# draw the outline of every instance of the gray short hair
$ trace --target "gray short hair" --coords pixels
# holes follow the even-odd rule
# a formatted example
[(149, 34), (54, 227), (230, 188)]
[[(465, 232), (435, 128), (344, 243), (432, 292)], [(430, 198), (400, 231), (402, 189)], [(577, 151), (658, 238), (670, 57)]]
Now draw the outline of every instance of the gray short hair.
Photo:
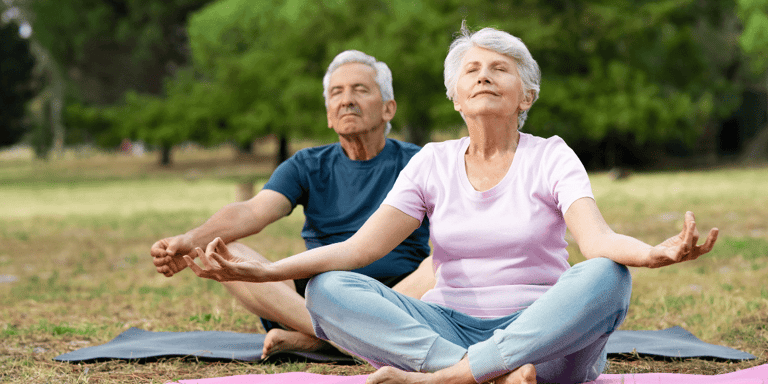
[[(380, 90), (383, 103), (394, 99), (394, 94), (392, 82), (392, 73), (386, 64), (369, 55), (357, 50), (348, 50), (338, 54), (330, 64), (323, 78), (323, 93), (326, 108), (328, 108), (329, 86), (332, 73), (342, 65), (350, 63), (358, 63), (366, 65), (374, 69), (376, 74), (374, 79)], [(391, 130), (391, 123), (387, 121), (387, 126), (385, 130), (385, 137)]]
[[(491, 50), (514, 59), (522, 82), (523, 91), (526, 96), (533, 90), (533, 103), (538, 99), (540, 90), (541, 73), (538, 65), (523, 42), (518, 38), (506, 32), (491, 28), (485, 28), (473, 33), (469, 31), (463, 21), (459, 37), (454, 40), (450, 46), (444, 65), (444, 82), (449, 100), (454, 100), (458, 80), (460, 65), (466, 53), (473, 47), (479, 47)], [(519, 112), (518, 119), (518, 130), (522, 127), (527, 117), (528, 110)]]

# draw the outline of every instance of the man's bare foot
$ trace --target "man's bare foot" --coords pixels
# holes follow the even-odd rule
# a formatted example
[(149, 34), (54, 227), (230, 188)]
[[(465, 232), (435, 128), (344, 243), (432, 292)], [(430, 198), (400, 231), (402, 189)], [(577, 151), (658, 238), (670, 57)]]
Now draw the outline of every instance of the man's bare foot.
[(535, 368), (533, 364), (526, 364), (502, 376), (496, 378), (490, 383), (497, 384), (536, 384), (536, 372)]
[(262, 359), (279, 352), (286, 351), (297, 351), (308, 352), (317, 351), (329, 345), (326, 342), (315, 337), (294, 331), (289, 331), (275, 328), (269, 331), (265, 338), (262, 355)]

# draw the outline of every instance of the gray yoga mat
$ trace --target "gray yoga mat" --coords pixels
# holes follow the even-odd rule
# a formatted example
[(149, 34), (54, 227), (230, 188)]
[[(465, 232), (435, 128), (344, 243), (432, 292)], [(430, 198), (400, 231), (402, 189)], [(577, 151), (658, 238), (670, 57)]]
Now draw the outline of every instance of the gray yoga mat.
[[(57, 356), (54, 360), (73, 362), (91, 362), (117, 359), (146, 361), (154, 361), (160, 358), (177, 357), (186, 357), (211, 361), (233, 360), (246, 361), (262, 361), (261, 356), (265, 334), (216, 331), (168, 332), (153, 332), (131, 327), (119, 335), (114, 339), (102, 345), (84, 348)], [(289, 361), (332, 362), (346, 364), (355, 363), (352, 358), (337, 351), (329, 351), (322, 352), (282, 352), (271, 356), (264, 360), (270, 362)]]
[[(160, 358), (177, 357), (186, 357), (204, 360), (223, 360), (260, 361), (265, 334), (238, 333), (219, 331), (167, 332), (153, 332), (131, 327), (106, 344), (81, 349), (58, 356), (53, 360), (72, 362), (90, 362), (117, 359), (145, 361), (154, 361)], [(617, 331), (609, 338), (606, 349), (609, 354), (635, 354), (661, 357), (680, 358), (689, 358), (693, 357), (729, 360), (743, 360), (756, 359), (751, 354), (727, 347), (705, 343), (681, 327), (674, 327), (663, 330), (653, 331)], [(266, 361), (286, 361), (334, 362), (344, 364), (354, 363), (353, 358), (334, 351), (308, 353), (302, 352), (286, 352), (271, 356)]]
[(660, 357), (681, 358), (711, 358), (727, 360), (749, 360), (757, 358), (748, 353), (727, 347), (703, 342), (682, 327), (675, 326), (662, 330), (641, 330), (637, 331), (621, 330), (615, 332), (609, 337), (606, 347), (608, 354), (635, 354)]

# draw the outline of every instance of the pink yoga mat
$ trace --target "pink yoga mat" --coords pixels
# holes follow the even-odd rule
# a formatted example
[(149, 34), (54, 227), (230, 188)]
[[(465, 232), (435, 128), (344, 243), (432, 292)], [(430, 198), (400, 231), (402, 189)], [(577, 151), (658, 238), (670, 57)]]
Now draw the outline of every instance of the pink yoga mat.
[(200, 379), (182, 380), (171, 383), (188, 384), (364, 384), (368, 375), (346, 376), (325, 375), (302, 372), (288, 372), (290, 373), (270, 374), (239, 375), (233, 376), (216, 378)]
[[(698, 375), (663, 373), (621, 374), (603, 374), (597, 380), (584, 384), (768, 384), (768, 364), (721, 375)], [(346, 376), (323, 375), (301, 372), (290, 372), (290, 373), (256, 375), (242, 375), (216, 378), (183, 380), (172, 383), (185, 384), (323, 384), (364, 384), (368, 375)]]

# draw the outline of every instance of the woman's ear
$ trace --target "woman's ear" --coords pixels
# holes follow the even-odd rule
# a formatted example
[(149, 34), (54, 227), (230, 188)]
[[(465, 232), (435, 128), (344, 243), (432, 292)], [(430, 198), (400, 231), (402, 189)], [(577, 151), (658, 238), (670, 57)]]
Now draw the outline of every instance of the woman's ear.
[(519, 105), (519, 109), (522, 110), (526, 110), (530, 109), (534, 101), (535, 97), (535, 92), (534, 90), (530, 90), (528, 91), (523, 93), (523, 97)]
[(457, 102), (457, 98), (455, 97), (454, 96), (453, 102), (454, 108), (456, 111), (461, 112), (461, 107), (460, 103)]

